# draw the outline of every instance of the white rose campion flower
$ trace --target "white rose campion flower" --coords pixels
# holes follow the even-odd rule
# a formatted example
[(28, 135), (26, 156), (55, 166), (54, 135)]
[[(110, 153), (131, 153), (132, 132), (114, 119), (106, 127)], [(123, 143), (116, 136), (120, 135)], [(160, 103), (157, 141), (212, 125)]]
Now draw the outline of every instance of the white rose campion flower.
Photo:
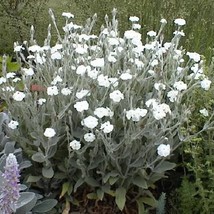
[(160, 144), (157, 149), (157, 152), (159, 156), (166, 157), (170, 155), (170, 145), (169, 144), (165, 145), (166, 144)]
[(74, 104), (74, 108), (79, 112), (84, 112), (82, 111), (88, 110), (89, 106), (89, 103), (86, 101), (79, 101), (81, 102), (76, 102), (76, 104)]
[(69, 88), (62, 88), (61, 91), (62, 94), (66, 96), (71, 94), (71, 89)]
[(86, 73), (87, 69), (87, 67), (83, 65), (81, 65), (77, 67), (76, 74), (78, 74), (82, 76)]
[(138, 122), (143, 117), (145, 117), (148, 111), (147, 109), (142, 109), (138, 108), (136, 109), (132, 109), (128, 111), (126, 111), (126, 116), (128, 120), (132, 119), (132, 121)]
[(211, 83), (211, 81), (206, 78), (200, 82), (201, 86), (204, 90), (209, 90)]
[(95, 139), (95, 135), (92, 133), (86, 133), (84, 136), (84, 140), (87, 142), (93, 142)]
[(91, 61), (90, 65), (91, 63), (91, 67), (92, 66), (96, 68), (96, 67), (100, 68), (104, 67), (105, 62), (104, 64), (104, 58), (96, 58), (95, 60)]
[(58, 83), (63, 81), (61, 77), (58, 75), (53, 79), (53, 82), (52, 80), (51, 85), (56, 85)]
[(23, 92), (17, 91), (12, 95), (14, 96), (12, 96), (15, 101), (21, 101), (25, 98), (25, 94)]
[(154, 37), (158, 34), (154, 31), (150, 31), (146, 33), (148, 34), (147, 35), (151, 37)]
[(138, 22), (139, 21), (139, 17), (135, 16), (130, 16), (129, 19), (131, 22)]
[(89, 90), (82, 89), (81, 91), (77, 92), (76, 93), (76, 97), (79, 99), (81, 99), (86, 96), (90, 96), (90, 94)]
[(8, 127), (14, 130), (15, 129), (18, 127), (19, 123), (16, 121), (12, 120), (8, 123)]
[(63, 12), (62, 15), (64, 17), (69, 18), (67, 19), (74, 18), (74, 15), (69, 12)]
[(177, 98), (179, 92), (176, 90), (172, 90), (167, 93), (167, 97), (169, 98), (170, 102), (174, 102), (178, 99)]
[(124, 100), (124, 95), (118, 90), (117, 90), (113, 91), (113, 92), (109, 94), (111, 100), (112, 99), (114, 102), (119, 103), (123, 98)]
[(113, 131), (114, 126), (112, 124), (111, 125), (109, 121), (106, 122), (102, 124), (101, 123), (101, 128), (100, 129), (105, 133), (109, 133)]
[(174, 23), (180, 26), (182, 26), (186, 24), (186, 21), (185, 20), (181, 18), (178, 18), (174, 20)]
[(33, 76), (34, 74), (34, 72), (32, 68), (28, 68), (27, 70), (27, 68), (23, 68), (24, 74), (26, 76)]
[(5, 77), (0, 77), (0, 85), (4, 83), (6, 83), (6, 81), (7, 81)]
[(95, 115), (99, 118), (103, 118), (105, 116), (109, 116), (109, 110), (107, 108), (101, 107), (99, 107), (95, 109), (94, 114)]
[(6, 75), (6, 77), (7, 79), (12, 78), (14, 78), (16, 75), (16, 73), (12, 72), (8, 72)]
[(173, 86), (173, 87), (179, 91), (186, 90), (187, 88), (187, 84), (186, 84), (182, 81), (177, 81), (179, 82), (175, 82)]
[(209, 114), (206, 108), (204, 108), (198, 111), (202, 114), (202, 115), (206, 117), (210, 115)]
[(108, 88), (109, 87), (111, 83), (108, 78), (108, 76), (104, 76), (103, 74), (100, 74), (97, 79), (99, 87), (100, 86), (107, 87)]
[(87, 117), (81, 121), (81, 124), (86, 127), (90, 129), (91, 129), (95, 128), (98, 124), (98, 119), (97, 118), (92, 116), (89, 116)]
[(74, 140), (70, 142), (70, 147), (74, 150), (79, 150), (81, 147), (81, 143), (79, 141), (75, 140)]
[(157, 121), (158, 120), (165, 118), (167, 113), (170, 114), (171, 114), (171, 112), (170, 108), (167, 104), (163, 103), (161, 104), (160, 104), (153, 106), (153, 115)]
[(120, 79), (124, 80), (128, 80), (132, 79), (132, 75), (128, 73), (124, 73), (120, 75)]
[(38, 99), (37, 103), (40, 105), (43, 105), (46, 101), (46, 99), (45, 98), (42, 98)]
[(198, 53), (194, 52), (187, 52), (186, 55), (188, 55), (190, 59), (194, 60), (195, 62), (199, 62), (200, 60), (200, 55)]
[(99, 73), (98, 70), (94, 69), (92, 70), (87, 70), (87, 72), (88, 76), (92, 79), (97, 79), (98, 73)]
[(49, 86), (51, 87), (47, 87), (47, 94), (51, 96), (58, 95), (59, 91), (58, 93), (58, 89), (57, 86)]
[(52, 128), (46, 128), (44, 134), (44, 136), (50, 138), (55, 136), (56, 134), (55, 130)]
[(161, 90), (165, 90), (166, 89), (166, 85), (162, 83), (155, 83), (154, 86), (155, 89), (159, 91)]

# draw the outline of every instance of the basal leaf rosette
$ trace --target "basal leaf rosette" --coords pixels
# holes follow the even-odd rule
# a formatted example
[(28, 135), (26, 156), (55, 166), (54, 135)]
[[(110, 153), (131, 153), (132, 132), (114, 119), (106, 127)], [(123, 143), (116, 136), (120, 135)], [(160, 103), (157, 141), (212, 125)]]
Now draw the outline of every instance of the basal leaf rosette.
[[(202, 94), (209, 90), (211, 82), (202, 69), (204, 63), (199, 54), (186, 51), (179, 46), (179, 41), (184, 34), (180, 27), (185, 24), (185, 20), (179, 19), (175, 21), (177, 28), (171, 41), (164, 41), (162, 35), (166, 20), (162, 19), (159, 32), (152, 31), (148, 32), (146, 42), (142, 41), (138, 20), (134, 17), (130, 18), (132, 29), (126, 31), (121, 38), (118, 32), (118, 22), (113, 11), (112, 23), (107, 21), (106, 27), (102, 27), (99, 35), (91, 35), (91, 28), (95, 21), (96, 15), (83, 27), (67, 20), (63, 28), (64, 35), (58, 35), (58, 41), (54, 46), (50, 45), (51, 34), (49, 25), (48, 36), (43, 46), (39, 46), (34, 39), (26, 47), (29, 54), (25, 68), (21, 68), (23, 85), (23, 91), (18, 91), (14, 86), (14, 77), (6, 78), (1, 81), (1, 96), (8, 102), (8, 110), (11, 116), (11, 122), (8, 128), (8, 134), (23, 145), (24, 151), (29, 155), (34, 153), (34, 160), (43, 164), (43, 169), (50, 168), (56, 172), (66, 165), (67, 178), (76, 188), (85, 182), (97, 188), (105, 187), (107, 193), (114, 184), (114, 191), (117, 187), (122, 186), (128, 189), (135, 185), (141, 188), (146, 189), (164, 176), (164, 172), (171, 169), (176, 165), (165, 160), (170, 158), (174, 150), (189, 136), (183, 136), (180, 130), (191, 115), (191, 109), (194, 104), (193, 92), (196, 88), (201, 89)], [(41, 86), (46, 90), (34, 91), (30, 90), (32, 83)], [(15, 44), (15, 50), (17, 54), (21, 54), (22, 46)], [(37, 153), (43, 159), (35, 158)], [(53, 20), (54, 25), (58, 31), (54, 18)], [(90, 182), (92, 178), (97, 182)]]

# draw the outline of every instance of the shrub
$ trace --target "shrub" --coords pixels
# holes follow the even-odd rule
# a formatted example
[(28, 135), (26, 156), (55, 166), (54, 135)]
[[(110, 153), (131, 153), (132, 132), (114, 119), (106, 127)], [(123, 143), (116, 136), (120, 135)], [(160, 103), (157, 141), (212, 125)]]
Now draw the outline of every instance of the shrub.
[[(97, 36), (90, 33), (97, 17), (95, 13), (92, 19), (88, 19), (84, 27), (72, 23), (73, 15), (69, 13), (63, 13), (66, 23), (63, 36), (59, 33), (53, 12), (49, 11), (55, 28), (58, 33), (58, 42), (54, 47), (50, 46), (51, 37), (50, 26), (43, 46), (39, 46), (34, 39), (34, 29), (31, 27), (31, 38), (28, 48), (30, 54), (26, 60), (26, 67), (21, 68), (23, 87), (17, 87), (13, 77), (9, 78), (3, 77), (2, 86), (0, 94), (7, 102), (9, 115), (11, 120), (8, 126), (7, 132), (10, 137), (18, 142), (26, 156), (32, 159), (33, 166), (29, 172), (27, 182), (36, 185), (45, 196), (65, 198), (66, 202), (66, 209), (69, 209), (69, 202), (76, 203), (73, 196), (76, 191), (80, 191), (87, 186), (86, 191), (88, 198), (101, 200), (108, 194), (115, 197), (115, 201), (120, 210), (124, 209), (127, 197), (131, 195), (133, 202), (137, 202), (140, 214), (145, 209), (144, 205), (154, 208), (158, 204), (151, 190), (155, 188), (155, 182), (166, 176), (165, 171), (172, 169), (177, 165), (169, 160), (178, 147), (198, 133), (190, 134), (182, 130), (186, 125), (195, 101), (193, 95), (196, 88), (200, 89), (202, 96), (210, 87), (211, 82), (203, 71), (203, 62), (199, 54), (186, 51), (179, 46), (179, 42), (184, 33), (181, 28), (185, 23), (184, 19), (175, 19), (176, 30), (171, 42), (164, 42), (163, 31), (167, 21), (162, 18), (159, 32), (148, 31), (145, 45), (142, 43), (139, 31), (138, 17), (129, 17), (132, 24), (132, 30), (126, 30), (122, 39), (119, 35), (115, 8), (112, 12), (112, 22), (105, 16), (106, 26), (101, 27), (101, 33)], [(14, 49), (17, 53), (21, 52), (22, 46), (16, 43)], [(208, 123), (197, 132), (202, 132), (209, 127)]]

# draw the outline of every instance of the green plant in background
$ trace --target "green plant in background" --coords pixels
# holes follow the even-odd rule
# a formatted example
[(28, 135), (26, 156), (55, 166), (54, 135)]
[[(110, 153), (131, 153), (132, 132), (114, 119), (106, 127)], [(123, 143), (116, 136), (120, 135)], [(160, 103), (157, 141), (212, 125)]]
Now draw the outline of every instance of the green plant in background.
[[(169, 160), (176, 149), (185, 142), (212, 127), (212, 113), (206, 125), (197, 130), (182, 132), (186, 128), (191, 117), (191, 111), (195, 104), (195, 89), (201, 92), (200, 98), (209, 90), (211, 82), (204, 70), (204, 62), (199, 54), (183, 50), (179, 45), (180, 40), (184, 33), (181, 29), (187, 22), (183, 19), (179, 18), (174, 21), (176, 28), (172, 39), (168, 42), (163, 41), (163, 29), (167, 23), (166, 19), (161, 19), (160, 30), (147, 32), (147, 38), (145, 42), (141, 40), (139, 18), (135, 16), (130, 16), (131, 30), (126, 30), (122, 38), (118, 32), (118, 21), (116, 17), (116, 9), (112, 10), (112, 22), (107, 15), (99, 36), (92, 34), (92, 29), (97, 17), (96, 13), (83, 27), (72, 22), (73, 14), (65, 12), (62, 14), (66, 21), (63, 36), (59, 32), (52, 9), (49, 12), (58, 35), (58, 43), (51, 47), (51, 25), (48, 29), (48, 35), (42, 47), (38, 45), (34, 39), (34, 29), (31, 27), (31, 39), (28, 48), (31, 54), (28, 59), (33, 59), (35, 64), (29, 62), (26, 68), (21, 68), (24, 87), (22, 91), (18, 90), (14, 87), (14, 77), (5, 78), (2, 82), (0, 94), (7, 103), (10, 120), (7, 131), (8, 136), (18, 142), (26, 156), (32, 159), (33, 165), (26, 178), (31, 187), (35, 186), (42, 192), (44, 197), (65, 198), (65, 210), (69, 210), (70, 203), (79, 204), (75, 194), (85, 189), (87, 197), (91, 199), (102, 200), (108, 195), (115, 198), (115, 202), (120, 210), (127, 209), (127, 203), (137, 203), (139, 213), (143, 213), (156, 208), (158, 213), (164, 213), (164, 193), (160, 198), (158, 203), (151, 190), (156, 188), (156, 182), (165, 177), (165, 172), (173, 169), (177, 164)], [(45, 89), (31, 92), (31, 85), (35, 83)], [(14, 50), (18, 53), (22, 47), (16, 44)]]
[[(213, 144), (213, 130), (209, 128), (206, 132), (202, 133), (198, 136), (187, 142), (183, 144), (183, 154), (184, 166), (186, 169), (186, 175), (183, 180), (181, 186), (178, 191), (179, 195), (179, 199), (180, 203), (178, 203), (179, 210), (185, 213), (212, 213), (214, 210), (214, 204), (213, 199), (214, 195), (213, 188)], [(192, 133), (196, 132), (202, 127), (207, 125), (212, 118), (207, 118), (213, 111), (213, 106), (214, 102), (213, 97), (213, 88), (206, 93), (206, 96), (202, 97), (200, 96), (200, 92), (196, 90), (195, 93), (196, 104), (193, 109), (193, 113), (192, 117), (188, 123), (185, 130)], [(208, 73), (213, 77), (213, 73), (214, 69), (212, 62), (209, 67), (204, 67), (204, 70)], [(204, 103), (205, 108), (201, 109), (200, 106)], [(200, 116), (202, 113), (203, 117)]]
[[(0, 72), (2, 72), (2, 68), (3, 64), (2, 66), (3, 58), (5, 62), (6, 60), (6, 65), (7, 71), (5, 72), (17, 72), (20, 68), (21, 66), (18, 62), (14, 61), (12, 57), (10, 56), (0, 56)], [(4, 59), (5, 58), (7, 59)]]

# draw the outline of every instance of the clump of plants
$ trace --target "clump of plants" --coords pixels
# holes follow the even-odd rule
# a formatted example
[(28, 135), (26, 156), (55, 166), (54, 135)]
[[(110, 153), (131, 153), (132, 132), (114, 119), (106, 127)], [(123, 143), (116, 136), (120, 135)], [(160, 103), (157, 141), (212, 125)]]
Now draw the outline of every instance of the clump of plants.
[[(133, 28), (126, 30), (122, 38), (119, 34), (115, 8), (112, 12), (112, 21), (107, 15), (99, 35), (92, 35), (92, 29), (97, 18), (96, 14), (91, 18), (87, 20), (85, 27), (73, 23), (74, 14), (68, 13), (62, 13), (65, 18), (64, 35), (60, 35), (53, 12), (49, 11), (55, 28), (58, 33), (58, 42), (54, 46), (50, 46), (51, 38), (51, 24), (48, 28), (48, 35), (41, 47), (34, 38), (34, 27), (31, 28), (31, 39), (28, 45), (29, 55), (26, 60), (27, 66), (21, 68), (22, 78), (14, 81), (15, 77), (11, 76), (5, 76), (1, 78), (1, 89), (0, 94), (7, 103), (9, 119), (7, 133), (10, 138), (16, 140), (22, 149), (25, 156), (31, 160), (32, 166), (25, 175), (25, 180), (30, 186), (35, 188), (45, 197), (51, 197), (59, 200), (59, 212), (69, 213), (74, 204), (88, 211), (88, 205), (91, 200), (96, 200), (96, 204), (109, 198), (114, 200), (112, 213), (116, 213), (120, 210), (126, 213), (134, 205), (138, 207), (138, 213), (143, 213), (156, 208), (159, 213), (164, 213), (165, 194), (155, 195), (156, 182), (166, 177), (166, 172), (173, 169), (176, 165), (176, 161), (171, 160), (176, 149), (185, 142), (210, 127), (209, 121), (195, 133), (184, 132), (192, 110), (195, 104), (194, 95), (194, 90), (199, 89), (202, 97), (209, 89), (211, 82), (203, 69), (204, 63), (199, 54), (192, 52), (187, 52), (179, 46), (179, 41), (185, 35), (181, 29), (186, 23), (184, 19), (179, 18), (174, 21), (176, 30), (171, 41), (164, 41), (163, 33), (167, 20), (161, 19), (159, 32), (149, 31), (146, 40), (142, 41), (141, 35), (138, 31), (141, 27), (136, 16), (129, 17)], [(22, 46), (16, 43), (14, 49), (18, 55), (22, 50)], [(16, 88), (15, 81), (21, 81), (23, 85), (22, 90)], [(90, 212), (96, 212), (98, 208), (94, 206)], [(162, 201), (162, 206), (157, 200)]]
[[(185, 175), (183, 179), (181, 187), (178, 189), (179, 201), (179, 205), (180, 211), (187, 213), (191, 212), (198, 213), (211, 213), (214, 211), (213, 194), (213, 128), (209, 128), (206, 132), (204, 132), (188, 141), (184, 143), (182, 147), (183, 155), (184, 166), (186, 169)], [(213, 88), (210, 89), (204, 97), (200, 97), (198, 89), (195, 91), (196, 95), (197, 103), (195, 106), (195, 110), (193, 114), (191, 119), (188, 121), (188, 125), (186, 131), (191, 132), (196, 132), (208, 123), (213, 123), (212, 117), (213, 107), (214, 100), (212, 96), (213, 92)], [(206, 69), (211, 77), (213, 70), (213, 62)], [(204, 108), (200, 110), (201, 104), (205, 103), (204, 104)], [(203, 117), (200, 117), (200, 114), (203, 114)]]

